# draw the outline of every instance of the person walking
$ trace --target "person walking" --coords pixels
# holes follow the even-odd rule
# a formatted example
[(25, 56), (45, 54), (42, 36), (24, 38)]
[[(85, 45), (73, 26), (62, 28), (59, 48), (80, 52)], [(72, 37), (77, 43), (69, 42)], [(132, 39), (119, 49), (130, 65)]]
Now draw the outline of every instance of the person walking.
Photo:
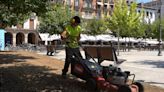
[(70, 24), (66, 26), (64, 30), (61, 34), (61, 38), (65, 43), (65, 55), (66, 53), (64, 68), (62, 70), (62, 76), (65, 77), (66, 77), (66, 74), (68, 71), (69, 66), (71, 62), (71, 58), (76, 55), (77, 56), (81, 58), (82, 58), (82, 56), (80, 52), (79, 45), (80, 36), (81, 32), (81, 26), (79, 25), (81, 22), (80, 17), (76, 16), (75, 15), (72, 19), (71, 17)]

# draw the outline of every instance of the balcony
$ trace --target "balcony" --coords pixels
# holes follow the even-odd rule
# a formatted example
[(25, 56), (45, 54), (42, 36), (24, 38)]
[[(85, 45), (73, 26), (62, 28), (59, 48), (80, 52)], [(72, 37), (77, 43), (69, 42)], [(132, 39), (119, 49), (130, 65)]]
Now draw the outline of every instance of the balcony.
[(82, 18), (87, 19), (93, 19), (94, 17), (91, 12), (87, 12), (86, 10), (85, 14), (82, 15)]
[(104, 0), (104, 3), (108, 3), (109, 0)]
[(114, 1), (112, 0), (109, 1), (110, 4), (114, 4)]

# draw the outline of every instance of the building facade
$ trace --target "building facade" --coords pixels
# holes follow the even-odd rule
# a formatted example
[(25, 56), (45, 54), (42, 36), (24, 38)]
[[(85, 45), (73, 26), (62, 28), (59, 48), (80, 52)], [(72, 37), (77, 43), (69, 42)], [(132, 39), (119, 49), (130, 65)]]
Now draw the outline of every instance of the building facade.
[(91, 19), (95, 17), (100, 18), (104, 16), (105, 15), (110, 15), (114, 7), (114, 0), (64, 0), (63, 2), (66, 7), (66, 5), (69, 6), (71, 11), (74, 11), (75, 15), (79, 15), (83, 17), (81, 18), (90, 19)]
[(153, 0), (153, 1), (146, 3), (144, 3), (144, 6), (155, 9), (156, 10), (156, 14), (154, 15), (156, 15), (156, 19), (160, 18), (159, 17), (159, 16), (164, 17), (164, 0)]
[(157, 14), (156, 16), (157, 12), (156, 9), (149, 7), (148, 7), (141, 3), (139, 3), (137, 9), (138, 14), (139, 13), (143, 12), (143, 18), (145, 22), (150, 24), (154, 22), (156, 20)]
[[(112, 14), (114, 7), (115, 3), (114, 2), (118, 1), (116, 0), (63, 0), (64, 5), (68, 5), (69, 6), (71, 11), (74, 11), (75, 15), (79, 15), (83, 17), (81, 18), (87, 19), (91, 19), (95, 17), (96, 18), (103, 18), (104, 16), (108, 16)], [(155, 21), (155, 17), (157, 16), (156, 13), (156, 9), (152, 7), (148, 7), (144, 4), (138, 4), (138, 6), (137, 10), (140, 14), (141, 10), (143, 10), (145, 14), (144, 13), (145, 17), (144, 15), (145, 21), (146, 21), (150, 20), (151, 22)], [(126, 0), (126, 3), (129, 5), (137, 0)]]
[(24, 43), (34, 44), (38, 44), (40, 40), (39, 34), (36, 30), (38, 23), (39, 23), (37, 17), (35, 16), (33, 16), (31, 17), (25, 21), (26, 22), (22, 25), (19, 25), (21, 24), (15, 26), (9, 27), (8, 27), (4, 30), (6, 31), (5, 34), (5, 45), (8, 44), (9, 44), (15, 47), (16, 46), (20, 45)]

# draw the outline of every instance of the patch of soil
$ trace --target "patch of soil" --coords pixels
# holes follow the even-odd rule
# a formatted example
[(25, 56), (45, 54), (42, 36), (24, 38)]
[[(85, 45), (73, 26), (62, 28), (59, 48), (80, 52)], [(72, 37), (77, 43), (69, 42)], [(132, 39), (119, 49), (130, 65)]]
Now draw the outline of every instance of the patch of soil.
[[(51, 58), (48, 56), (40, 55), (34, 52), (18, 51), (2, 51), (4, 52), (0, 52), (0, 91), (3, 92), (91, 92), (87, 86), (86, 86), (84, 81), (80, 80), (77, 78), (70, 76), (67, 78), (66, 79), (62, 78), (60, 74), (64, 64), (64, 62), (53, 58)], [(164, 89), (144, 83), (145, 92), (164, 92)]]

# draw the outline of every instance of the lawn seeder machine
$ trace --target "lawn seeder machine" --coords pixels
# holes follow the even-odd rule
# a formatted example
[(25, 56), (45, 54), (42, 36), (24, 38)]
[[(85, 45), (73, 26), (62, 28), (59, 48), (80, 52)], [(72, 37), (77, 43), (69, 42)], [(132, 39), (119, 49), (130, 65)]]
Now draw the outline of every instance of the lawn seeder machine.
[[(113, 65), (103, 66), (96, 62), (93, 57), (89, 56), (92, 58), (90, 59), (85, 59), (79, 58), (79, 57), (75, 55), (76, 56), (72, 57), (71, 68), (71, 74), (76, 76), (77, 77), (86, 81), (86, 83), (87, 87), (93, 90), (93, 92), (144, 92), (144, 90), (142, 84), (138, 82), (134, 82), (135, 74), (131, 74), (130, 71), (122, 71), (120, 67), (119, 69), (118, 67)], [(127, 78), (130, 76), (132, 76), (132, 79), (130, 83), (128, 83), (129, 79)], [(84, 50), (86, 53), (85, 49)]]

